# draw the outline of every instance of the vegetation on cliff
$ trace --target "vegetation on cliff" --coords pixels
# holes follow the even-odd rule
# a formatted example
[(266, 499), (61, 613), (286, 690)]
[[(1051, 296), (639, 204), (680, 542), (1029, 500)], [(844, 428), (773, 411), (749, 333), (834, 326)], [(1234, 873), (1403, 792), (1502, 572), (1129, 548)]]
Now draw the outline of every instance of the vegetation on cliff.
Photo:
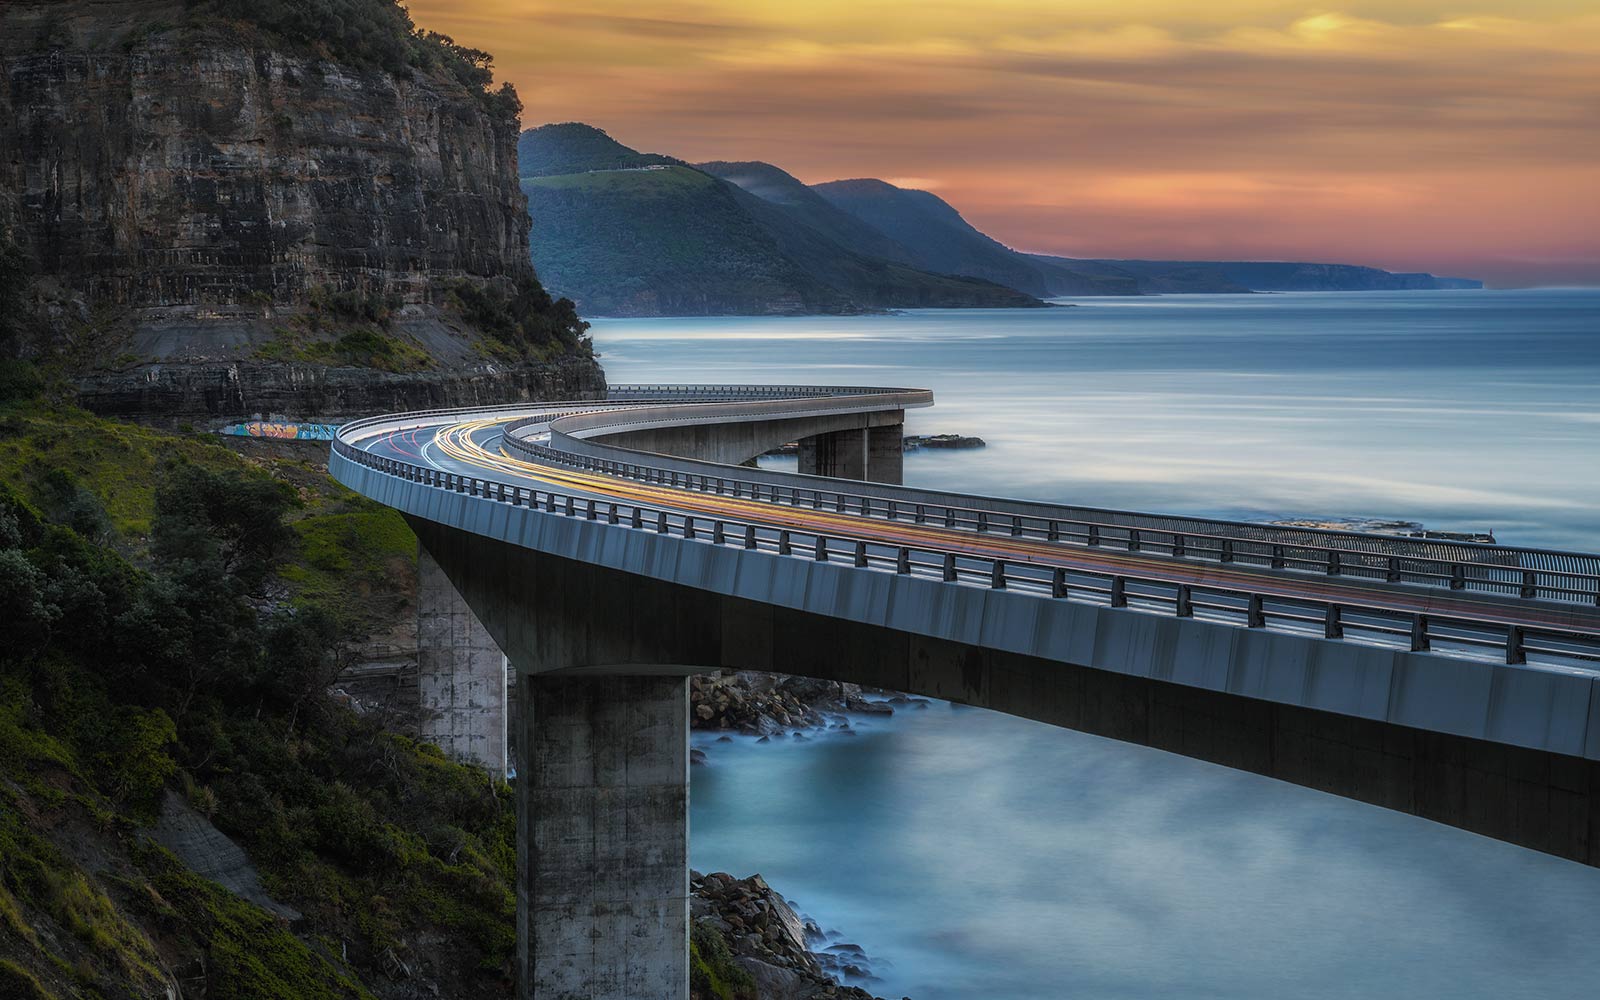
[[(401, 602), (416, 543), (397, 514), (352, 496), (297, 459), (243, 457), (209, 440), (109, 423), (35, 397), (0, 409), (0, 722), (0, 983), (46, 996), (159, 996), (170, 982), (211, 997), (362, 998), (422, 975), (454, 996), (504, 993), (513, 949), (515, 825), (508, 788), (337, 704), (326, 694), (352, 640)], [(306, 915), (294, 927), (189, 872), (146, 834), (164, 790), (174, 790), (248, 850), (269, 893)]]
[(367, 66), (402, 75), (418, 72), (450, 78), (471, 91), (483, 94), (490, 108), (514, 119), (522, 109), (514, 88), (508, 82), (493, 90), (493, 59), (489, 53), (457, 44), (450, 36), (417, 28), (406, 9), (394, 0), (185, 0), (190, 16), (197, 21), (248, 22), (270, 33), (278, 42), (310, 50), (325, 58), (357, 66)]

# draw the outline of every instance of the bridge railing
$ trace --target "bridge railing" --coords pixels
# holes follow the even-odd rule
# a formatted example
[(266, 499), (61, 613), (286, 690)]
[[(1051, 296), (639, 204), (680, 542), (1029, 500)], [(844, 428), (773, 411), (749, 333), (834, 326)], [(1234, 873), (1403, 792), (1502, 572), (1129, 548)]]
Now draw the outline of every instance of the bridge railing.
[[(800, 486), (732, 475), (685, 472), (640, 462), (626, 462), (568, 452), (523, 439), (514, 431), (551, 420), (543, 415), (508, 424), (505, 447), (527, 458), (678, 489), (948, 528), (980, 535), (998, 535), (1272, 571), (1296, 571), (1346, 579), (1441, 587), (1457, 591), (1600, 606), (1600, 574), (1525, 566), (1530, 560), (1548, 564), (1553, 558), (1594, 559), (1577, 554), (1465, 544), (1437, 544), (1370, 534), (1314, 533), (1310, 530), (1262, 531), (1259, 538), (1217, 528), (1268, 527), (1176, 519), (1177, 527), (1015, 512), (923, 500), (906, 500), (829, 485)], [(710, 470), (724, 467), (698, 462)]]
[(1567, 660), (1600, 661), (1600, 637), (1593, 630), (1493, 622), (1420, 613), (1410, 614), (1358, 601), (1291, 597), (1253, 590), (1247, 585), (1189, 584), (1133, 573), (1091, 571), (977, 555), (952, 548), (889, 544), (843, 534), (780, 527), (737, 519), (704, 516), (620, 501), (609, 501), (455, 474), (374, 454), (337, 439), (332, 449), (338, 458), (423, 487), (438, 489), (547, 515), (601, 522), (623, 529), (819, 562), (844, 561), (858, 568), (936, 579), (949, 584), (1026, 592), (1054, 600), (1069, 600), (1203, 618), (1250, 629), (1269, 628), (1320, 634), (1323, 638), (1392, 643), (1409, 650), (1477, 654), (1491, 648), (1509, 664), (1524, 664), (1530, 654)]

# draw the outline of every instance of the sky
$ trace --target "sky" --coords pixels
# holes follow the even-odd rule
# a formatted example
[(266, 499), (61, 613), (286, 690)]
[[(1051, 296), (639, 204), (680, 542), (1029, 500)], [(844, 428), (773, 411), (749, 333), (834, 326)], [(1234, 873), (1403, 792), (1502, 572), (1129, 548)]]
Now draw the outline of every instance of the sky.
[(497, 76), (518, 86), (526, 124), (587, 121), (632, 147), (691, 160), (766, 160), (810, 183), (865, 175), (935, 192), (990, 235), (1018, 249), (1074, 256), (1325, 260), (1484, 278), (1501, 285), (1600, 283), (1600, 0), (1399, 0), (1315, 5), (1277, 0), (817, 0), (410, 0), (414, 20), (495, 55)]

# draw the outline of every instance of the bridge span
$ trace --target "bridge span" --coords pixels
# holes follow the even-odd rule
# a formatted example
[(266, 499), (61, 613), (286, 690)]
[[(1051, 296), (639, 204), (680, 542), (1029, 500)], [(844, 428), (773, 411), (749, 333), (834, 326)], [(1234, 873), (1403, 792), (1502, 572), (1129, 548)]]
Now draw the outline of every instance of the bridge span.
[[(903, 411), (933, 402), (926, 390), (800, 386), (614, 386), (604, 400), (410, 413), (357, 421), (339, 430), (329, 467), (344, 484), (402, 511), (421, 539), (425, 597), (418, 638), (434, 655), (422, 681), (444, 745), (498, 770), (505, 766), (505, 666), (518, 683), (519, 968), (522, 993), (535, 997), (684, 997), (687, 993), (687, 674), (716, 667), (779, 671), (950, 699), (1235, 767), (1399, 810), (1594, 866), (1600, 858), (1600, 556), (1138, 513), (924, 490), (900, 485)], [(801, 443), (798, 475), (738, 465), (789, 440)]]

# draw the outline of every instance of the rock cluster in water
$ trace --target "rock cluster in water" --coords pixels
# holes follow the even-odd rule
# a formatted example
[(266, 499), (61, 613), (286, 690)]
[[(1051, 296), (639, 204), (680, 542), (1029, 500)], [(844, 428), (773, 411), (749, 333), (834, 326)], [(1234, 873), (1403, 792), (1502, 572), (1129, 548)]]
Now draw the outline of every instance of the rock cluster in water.
[(726, 671), (718, 674), (693, 676), (691, 683), (692, 728), (726, 731), (762, 737), (775, 736), (788, 731), (831, 727), (848, 728), (848, 722), (838, 717), (843, 713), (886, 715), (893, 713), (891, 705), (866, 699), (860, 685), (766, 673)]
[(758, 874), (742, 880), (725, 873), (691, 873), (691, 917), (701, 934), (710, 931), (722, 936), (736, 963), (754, 979), (755, 995), (763, 1000), (875, 1000), (872, 994), (858, 987), (843, 985), (834, 976), (872, 980), (863, 949), (854, 944), (838, 944), (819, 952), (811, 951), (811, 944), (823, 945), (825, 934), (814, 922), (803, 921), (787, 901)]

